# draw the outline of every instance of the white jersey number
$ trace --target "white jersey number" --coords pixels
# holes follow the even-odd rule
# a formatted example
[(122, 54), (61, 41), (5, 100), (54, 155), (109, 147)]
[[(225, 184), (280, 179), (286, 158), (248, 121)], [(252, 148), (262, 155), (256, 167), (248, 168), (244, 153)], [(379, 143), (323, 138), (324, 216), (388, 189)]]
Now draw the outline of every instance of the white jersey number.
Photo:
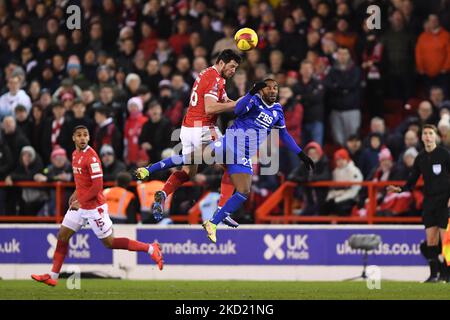
[(196, 91), (198, 87), (198, 84), (197, 84), (192, 88), (192, 92), (190, 98), (190, 105), (194, 107), (197, 105), (198, 101), (198, 93)]

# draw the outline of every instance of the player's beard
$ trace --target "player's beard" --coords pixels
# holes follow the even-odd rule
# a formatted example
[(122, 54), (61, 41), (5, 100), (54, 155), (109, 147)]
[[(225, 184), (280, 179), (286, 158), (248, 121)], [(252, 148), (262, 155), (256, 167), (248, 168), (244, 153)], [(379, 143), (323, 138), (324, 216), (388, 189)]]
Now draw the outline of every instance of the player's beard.
[(78, 143), (78, 149), (81, 151), (85, 149), (88, 145), (88, 143), (84, 143), (82, 146), (81, 142), (79, 145)]

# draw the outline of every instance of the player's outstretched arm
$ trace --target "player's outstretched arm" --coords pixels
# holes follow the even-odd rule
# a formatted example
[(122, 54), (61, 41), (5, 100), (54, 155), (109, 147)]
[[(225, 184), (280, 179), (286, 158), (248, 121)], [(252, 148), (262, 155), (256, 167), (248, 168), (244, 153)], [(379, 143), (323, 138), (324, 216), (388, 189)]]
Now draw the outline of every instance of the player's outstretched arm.
[(236, 106), (234, 110), (234, 113), (239, 116), (249, 112), (252, 106), (250, 103), (252, 97), (262, 89), (266, 87), (268, 85), (263, 81), (254, 84), (247, 94), (237, 100)]
[(280, 128), (280, 139), (285, 143), (289, 150), (290, 150), (297, 154), (300, 159), (304, 162), (305, 165), (308, 170), (313, 170), (315, 169), (315, 165), (311, 158), (308, 157), (303, 151), (296, 143), (285, 127), (284, 128)]

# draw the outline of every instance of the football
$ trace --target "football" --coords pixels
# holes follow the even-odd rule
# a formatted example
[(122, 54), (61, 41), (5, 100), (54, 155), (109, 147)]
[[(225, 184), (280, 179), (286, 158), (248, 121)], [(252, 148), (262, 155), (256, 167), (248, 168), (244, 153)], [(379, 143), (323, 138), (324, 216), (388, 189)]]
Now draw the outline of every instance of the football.
[(258, 42), (258, 36), (256, 32), (253, 29), (249, 28), (243, 28), (239, 30), (235, 34), (234, 38), (236, 43), (237, 48), (242, 51), (247, 51), (253, 49), (257, 46)]

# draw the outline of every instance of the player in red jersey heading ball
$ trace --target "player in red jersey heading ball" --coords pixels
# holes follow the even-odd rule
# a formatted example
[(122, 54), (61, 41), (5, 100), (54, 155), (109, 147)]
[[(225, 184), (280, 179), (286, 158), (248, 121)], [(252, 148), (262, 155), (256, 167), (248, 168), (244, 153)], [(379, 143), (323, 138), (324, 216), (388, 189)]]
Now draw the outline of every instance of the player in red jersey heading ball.
[[(185, 155), (190, 154), (195, 150), (201, 150), (212, 141), (219, 139), (222, 135), (216, 124), (218, 115), (221, 113), (233, 111), (237, 101), (230, 100), (227, 95), (225, 89), (226, 80), (233, 77), (241, 61), (241, 57), (237, 53), (229, 49), (225, 49), (219, 54), (214, 65), (207, 68), (200, 73), (192, 87), (189, 105), (181, 127), (180, 137), (182, 145), (182, 153)], [(152, 208), (153, 214), (157, 220), (162, 219), (164, 209), (164, 205), (166, 198), (182, 185), (196, 175), (199, 164), (191, 163), (193, 164), (184, 165), (181, 170), (175, 171), (167, 180), (162, 190), (155, 193), (155, 200)], [(227, 170), (225, 168), (221, 183), (220, 197), (218, 205), (220, 209), (232, 195), (235, 189)], [(147, 168), (140, 168), (136, 171), (138, 179), (145, 179), (149, 174)], [(223, 222), (231, 227), (237, 227), (239, 224), (229, 217), (226, 217)]]
[(101, 163), (95, 150), (88, 145), (89, 139), (89, 134), (88, 129), (84, 126), (76, 126), (73, 131), (73, 138), (76, 148), (72, 155), (72, 161), (73, 171), (76, 188), (69, 201), (70, 206), (64, 218), (58, 234), (57, 246), (53, 258), (53, 266), (50, 274), (38, 275), (33, 274), (31, 277), (35, 280), (51, 286), (55, 286), (65, 257), (67, 253), (69, 240), (82, 226), (88, 223), (96, 235), (102, 242), (106, 248), (113, 249), (124, 249), (130, 251), (137, 251), (148, 252), (161, 271), (163, 267), (162, 254), (158, 243), (148, 244), (126, 238), (113, 238), (112, 222), (108, 214), (108, 208), (103, 195), (103, 175)]

